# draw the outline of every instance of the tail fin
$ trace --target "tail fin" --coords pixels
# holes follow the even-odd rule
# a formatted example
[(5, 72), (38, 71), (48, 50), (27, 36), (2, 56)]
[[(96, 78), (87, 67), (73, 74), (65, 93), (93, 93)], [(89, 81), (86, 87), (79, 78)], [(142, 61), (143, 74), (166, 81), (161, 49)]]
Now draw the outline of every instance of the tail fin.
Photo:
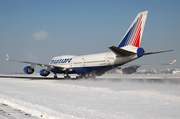
[(130, 45), (135, 47), (139, 48), (143, 32), (147, 16), (148, 12), (149, 11), (146, 11), (139, 13), (136, 17), (126, 33), (118, 45), (118, 49), (119, 48)]
[(7, 53), (6, 55), (6, 59), (8, 62), (9, 58), (9, 55)]
[(174, 60), (170, 63), (168, 64), (173, 64), (178, 60)]

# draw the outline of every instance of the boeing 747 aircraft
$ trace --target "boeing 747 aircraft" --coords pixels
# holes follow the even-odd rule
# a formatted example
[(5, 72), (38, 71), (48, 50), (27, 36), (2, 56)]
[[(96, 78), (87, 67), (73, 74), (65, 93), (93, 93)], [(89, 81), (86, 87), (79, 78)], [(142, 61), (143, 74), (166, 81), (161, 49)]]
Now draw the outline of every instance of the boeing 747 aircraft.
[(7, 61), (11, 61), (30, 64), (31, 65), (24, 67), (24, 72), (27, 74), (32, 74), (34, 71), (35, 66), (38, 65), (46, 68), (41, 70), (40, 73), (41, 76), (48, 76), (51, 72), (55, 73), (54, 78), (57, 78), (57, 73), (62, 73), (64, 74), (64, 78), (70, 78), (69, 74), (78, 74), (78, 78), (82, 78), (87, 77), (95, 78), (95, 76), (100, 76), (105, 73), (105, 72), (114, 68), (116, 68), (124, 64), (139, 58), (143, 56), (143, 55), (147, 55), (160, 53), (172, 51), (172, 50), (161, 51), (157, 52), (153, 52), (145, 53), (144, 49), (140, 47), (140, 43), (141, 41), (144, 28), (148, 12), (149, 11), (146, 11), (139, 13), (134, 20), (129, 28), (120, 42), (117, 46), (111, 46), (109, 47), (110, 51), (105, 53), (86, 55), (80, 56), (67, 55), (54, 57), (50, 62), (49, 64), (45, 64), (30, 62), (14, 60), (9, 59), (8, 53), (7, 56)]

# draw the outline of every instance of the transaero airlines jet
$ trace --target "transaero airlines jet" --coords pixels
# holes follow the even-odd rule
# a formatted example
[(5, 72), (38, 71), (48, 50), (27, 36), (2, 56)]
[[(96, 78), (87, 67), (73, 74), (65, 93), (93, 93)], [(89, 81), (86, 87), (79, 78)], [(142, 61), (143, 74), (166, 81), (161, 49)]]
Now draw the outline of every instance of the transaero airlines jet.
[(17, 62), (30, 64), (30, 66), (26, 66), (23, 71), (27, 74), (32, 74), (34, 71), (35, 66), (38, 65), (46, 68), (41, 70), (40, 73), (41, 76), (48, 76), (51, 72), (55, 73), (54, 78), (57, 78), (57, 73), (65, 73), (64, 78), (70, 78), (69, 74), (78, 74), (78, 78), (86, 78), (88, 77), (95, 78), (95, 76), (100, 76), (105, 73), (105, 72), (129, 62), (139, 58), (143, 56), (143, 55), (147, 55), (165, 52), (172, 51), (172, 50), (161, 51), (157, 52), (153, 52), (145, 53), (144, 49), (140, 47), (140, 43), (141, 41), (144, 28), (148, 12), (149, 11), (146, 11), (139, 13), (134, 20), (129, 28), (120, 42), (117, 46), (111, 46), (108, 48), (112, 51), (104, 53), (87, 55), (79, 56), (67, 55), (54, 57), (50, 62), (49, 64), (45, 64), (30, 62), (14, 60), (9, 59), (8, 53), (7, 56), (7, 60)]

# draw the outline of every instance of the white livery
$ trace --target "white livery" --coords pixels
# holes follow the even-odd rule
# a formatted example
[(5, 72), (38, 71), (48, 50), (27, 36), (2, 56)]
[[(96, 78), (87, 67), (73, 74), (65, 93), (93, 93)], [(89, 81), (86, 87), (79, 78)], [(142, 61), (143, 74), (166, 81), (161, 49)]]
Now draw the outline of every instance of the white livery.
[(110, 52), (88, 55), (79, 56), (67, 55), (54, 57), (50, 62), (49, 64), (45, 64), (29, 62), (24, 61), (10, 60), (8, 54), (7, 55), (7, 59), (8, 61), (12, 61), (31, 64), (29, 65), (31, 66), (27, 66), (24, 68), (24, 72), (28, 74), (32, 74), (36, 65), (43, 66), (47, 68), (41, 70), (40, 73), (41, 76), (48, 76), (52, 71), (55, 75), (54, 78), (57, 78), (57, 73), (63, 73), (65, 74), (65, 78), (70, 78), (68, 74), (78, 74), (79, 78), (88, 77), (92, 77), (99, 76), (103, 74), (107, 71), (122, 65), (136, 59), (141, 57), (144, 55), (154, 54), (159, 53), (165, 52), (172, 51), (172, 50), (156, 52), (146, 53), (145, 54), (144, 49), (139, 47), (141, 41), (144, 28), (148, 12), (149, 11), (145, 11), (140, 13), (139, 13), (134, 20), (124, 36), (118, 45), (109, 47), (110, 51)]

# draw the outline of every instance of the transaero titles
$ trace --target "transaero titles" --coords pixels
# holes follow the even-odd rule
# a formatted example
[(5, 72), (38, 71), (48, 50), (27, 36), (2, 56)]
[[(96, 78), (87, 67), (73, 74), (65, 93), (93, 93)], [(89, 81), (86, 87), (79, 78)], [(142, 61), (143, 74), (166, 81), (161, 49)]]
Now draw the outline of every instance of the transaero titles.
[(70, 63), (72, 59), (73, 58), (69, 58), (65, 59), (61, 59), (55, 60), (51, 60), (50, 64), (55, 64), (66, 63)]

